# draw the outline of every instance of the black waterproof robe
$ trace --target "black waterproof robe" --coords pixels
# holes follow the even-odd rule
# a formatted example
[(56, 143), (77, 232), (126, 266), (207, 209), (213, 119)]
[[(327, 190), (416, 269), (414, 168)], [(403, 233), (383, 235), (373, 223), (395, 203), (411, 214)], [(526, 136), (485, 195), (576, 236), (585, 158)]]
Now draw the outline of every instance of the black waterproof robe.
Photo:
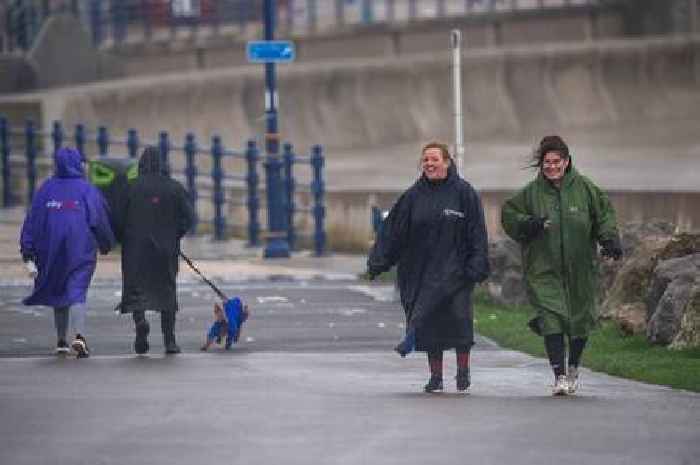
[(125, 206), (121, 210), (123, 218), (120, 222), (122, 241), (122, 268), (123, 282), (121, 308), (122, 313), (150, 310), (172, 312), (178, 311), (176, 291), (176, 277), (178, 270), (180, 240), (193, 225), (194, 214), (183, 186), (163, 173), (158, 152), (146, 150), (139, 162), (139, 176), (130, 186)]
[(453, 348), (470, 348), (473, 344), (473, 319), (471, 307), (471, 293), (475, 284), (486, 279), (490, 271), (488, 256), (488, 240), (483, 210), (479, 196), (470, 184), (458, 176), (452, 163), (445, 180), (434, 182), (423, 176), (399, 198), (386, 219), (368, 258), (368, 269), (372, 274), (387, 271), (396, 263), (398, 284), (407, 322), (407, 331), (416, 330), (416, 350), (429, 351)]

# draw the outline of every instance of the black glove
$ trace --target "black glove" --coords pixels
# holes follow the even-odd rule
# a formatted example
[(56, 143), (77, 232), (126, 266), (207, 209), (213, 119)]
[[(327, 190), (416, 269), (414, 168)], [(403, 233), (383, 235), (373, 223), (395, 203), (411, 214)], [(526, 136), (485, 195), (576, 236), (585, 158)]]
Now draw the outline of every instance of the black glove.
[(601, 255), (605, 258), (611, 258), (617, 261), (621, 259), (623, 255), (623, 253), (619, 238), (616, 237), (614, 238), (601, 241)]
[(36, 262), (35, 257), (35, 255), (31, 252), (22, 252), (21, 254), (23, 262), (33, 261)]
[(548, 220), (547, 217), (530, 217), (524, 224), (522, 228), (523, 233), (526, 241), (530, 241), (534, 239), (538, 236), (543, 232), (545, 228), (545, 224)]

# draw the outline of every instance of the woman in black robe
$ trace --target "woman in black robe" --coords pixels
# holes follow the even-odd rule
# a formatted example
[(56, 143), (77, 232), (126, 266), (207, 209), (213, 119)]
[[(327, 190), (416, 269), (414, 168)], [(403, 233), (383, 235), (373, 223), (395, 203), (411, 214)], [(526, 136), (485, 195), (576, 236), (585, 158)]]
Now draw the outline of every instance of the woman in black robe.
[(480, 198), (472, 186), (458, 175), (454, 162), (445, 144), (431, 142), (423, 148), (420, 161), (422, 175), (396, 202), (385, 221), (368, 258), (368, 274), (371, 279), (397, 264), (397, 279), (402, 302), (406, 315), (406, 337), (395, 349), (402, 357), (414, 349), (427, 352), (431, 378), (424, 388), (426, 392), (443, 391), (442, 366), (443, 350), (455, 348), (457, 355), (457, 390), (465, 393), (470, 385), (469, 354), (474, 341), (471, 296), (475, 284), (485, 280), (489, 273), (487, 232)]
[(122, 242), (122, 269), (123, 285), (121, 307), (122, 313), (132, 313), (136, 332), (134, 347), (136, 354), (143, 354), (149, 351), (148, 336), (151, 327), (145, 317), (145, 310), (153, 310), (161, 313), (161, 326), (166, 354), (180, 353), (174, 334), (176, 314), (178, 307), (176, 291), (176, 277), (178, 270), (180, 240), (193, 225), (194, 213), (184, 188), (180, 183), (167, 176), (159, 151), (154, 147), (146, 147), (139, 161), (139, 177), (130, 185), (124, 207), (120, 209), (123, 215), (120, 226)]

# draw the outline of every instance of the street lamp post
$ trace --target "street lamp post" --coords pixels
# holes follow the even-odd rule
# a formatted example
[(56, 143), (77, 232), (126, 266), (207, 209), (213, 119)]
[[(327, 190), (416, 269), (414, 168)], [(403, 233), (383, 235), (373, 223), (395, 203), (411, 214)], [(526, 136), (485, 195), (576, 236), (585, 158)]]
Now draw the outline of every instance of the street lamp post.
[[(290, 256), (289, 245), (287, 241), (287, 216), (284, 208), (281, 172), (282, 164), (279, 154), (279, 140), (277, 110), (278, 100), (276, 86), (276, 66), (274, 62), (265, 62), (265, 116), (266, 124), (265, 141), (266, 159), (264, 164), (266, 172), (266, 183), (268, 214), (268, 228), (264, 253), (264, 258), (284, 258)], [(274, 41), (275, 14), (275, 0), (264, 0), (263, 6), (264, 28), (264, 41)]]

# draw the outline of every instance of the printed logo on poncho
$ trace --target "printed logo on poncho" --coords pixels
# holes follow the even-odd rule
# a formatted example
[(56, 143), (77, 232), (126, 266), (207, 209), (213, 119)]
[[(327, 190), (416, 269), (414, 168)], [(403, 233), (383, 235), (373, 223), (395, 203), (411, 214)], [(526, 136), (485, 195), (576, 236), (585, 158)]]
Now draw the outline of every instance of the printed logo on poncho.
[(46, 203), (46, 209), (57, 210), (77, 210), (79, 207), (79, 201), (75, 200), (67, 200), (63, 201), (51, 200)]
[(465, 218), (465, 214), (462, 212), (457, 211), (450, 209), (444, 209), (443, 214), (446, 216), (456, 216), (460, 218)]
[(154, 196), (150, 198), (152, 204), (159, 204), (160, 200), (158, 196)]

